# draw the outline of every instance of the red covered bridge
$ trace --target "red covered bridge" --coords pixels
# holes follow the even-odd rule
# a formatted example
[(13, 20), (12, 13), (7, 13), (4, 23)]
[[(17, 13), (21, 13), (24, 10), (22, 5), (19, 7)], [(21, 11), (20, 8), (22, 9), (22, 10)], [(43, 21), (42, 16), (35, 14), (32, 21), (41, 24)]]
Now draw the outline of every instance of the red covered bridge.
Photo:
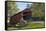
[(13, 25), (18, 24), (16, 23), (21, 23), (22, 25), (26, 23), (25, 21), (27, 20), (23, 19), (28, 16), (31, 16), (32, 15), (32, 11), (28, 8), (27, 8), (22, 11), (18, 13), (13, 15), (13, 16), (10, 17), (10, 24)]

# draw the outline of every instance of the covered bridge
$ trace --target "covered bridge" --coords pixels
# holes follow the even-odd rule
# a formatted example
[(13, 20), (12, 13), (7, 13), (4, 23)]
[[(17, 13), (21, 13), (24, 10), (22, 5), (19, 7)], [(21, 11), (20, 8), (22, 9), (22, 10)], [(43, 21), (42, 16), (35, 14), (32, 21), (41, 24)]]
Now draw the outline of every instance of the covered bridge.
[(22, 11), (18, 13), (13, 15), (13, 16), (10, 17), (10, 24), (15, 25), (13, 24), (22, 23), (20, 24), (24, 23), (25, 19), (25, 18), (33, 16), (32, 15), (32, 11), (28, 8), (27, 8)]

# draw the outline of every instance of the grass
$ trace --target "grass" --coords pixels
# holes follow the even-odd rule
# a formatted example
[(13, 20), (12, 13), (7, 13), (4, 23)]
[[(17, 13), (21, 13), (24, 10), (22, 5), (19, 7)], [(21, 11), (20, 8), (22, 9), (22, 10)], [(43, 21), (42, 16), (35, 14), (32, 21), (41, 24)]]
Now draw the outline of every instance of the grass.
[(30, 21), (31, 22), (27, 22), (29, 23), (25, 26), (20, 26), (12, 27), (8, 27), (9, 30), (14, 29), (12, 30), (17, 30), (15, 29), (19, 30), (24, 29), (22, 30), (27, 29), (33, 29), (44, 28), (45, 27), (44, 22), (42, 23), (34, 23)]
[(44, 26), (44, 24), (40, 23), (31, 23), (33, 22), (29, 23), (26, 27), (31, 27), (32, 29), (35, 28), (43, 28)]

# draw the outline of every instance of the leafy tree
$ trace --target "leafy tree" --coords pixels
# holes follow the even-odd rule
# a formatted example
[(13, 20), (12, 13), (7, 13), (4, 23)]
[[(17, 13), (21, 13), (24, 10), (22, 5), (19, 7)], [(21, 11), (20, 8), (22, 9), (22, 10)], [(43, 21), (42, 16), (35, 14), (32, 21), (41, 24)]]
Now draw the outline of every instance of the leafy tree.
[(30, 6), (29, 4), (27, 5), (28, 7), (32, 12), (32, 17), (35, 18), (39, 17), (40, 20), (43, 21), (45, 20), (45, 4), (43, 3), (32, 3)]
[(32, 3), (32, 6), (30, 8), (32, 11), (32, 16), (36, 17), (39, 16), (37, 17), (46, 16), (44, 15), (45, 13), (45, 4), (43, 3)]
[(7, 8), (9, 17), (10, 16), (14, 15), (19, 9), (18, 10), (17, 6), (15, 2), (7, 2)]

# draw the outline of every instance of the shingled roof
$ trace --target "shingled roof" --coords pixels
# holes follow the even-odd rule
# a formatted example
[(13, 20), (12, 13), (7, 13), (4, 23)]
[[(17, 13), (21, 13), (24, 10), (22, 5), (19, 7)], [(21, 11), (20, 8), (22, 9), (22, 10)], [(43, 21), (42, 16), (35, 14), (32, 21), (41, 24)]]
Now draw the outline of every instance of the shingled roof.
[(27, 8), (21, 11), (19, 11), (15, 14), (13, 15), (16, 15), (20, 13), (24, 13), (27, 12), (27, 13), (31, 11), (29, 10), (31, 9)]

